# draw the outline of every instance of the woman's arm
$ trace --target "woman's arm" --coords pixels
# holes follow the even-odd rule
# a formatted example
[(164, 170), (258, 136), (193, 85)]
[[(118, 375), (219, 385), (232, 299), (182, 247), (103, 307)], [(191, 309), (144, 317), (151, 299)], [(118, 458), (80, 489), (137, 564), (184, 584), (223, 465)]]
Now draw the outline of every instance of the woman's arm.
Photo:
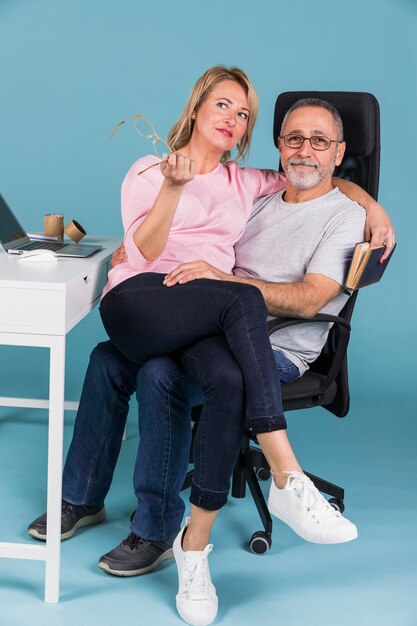
[(370, 240), (370, 245), (376, 247), (386, 244), (386, 249), (381, 261), (382, 262), (388, 257), (395, 244), (395, 231), (390, 219), (384, 208), (363, 189), (358, 185), (350, 181), (334, 177), (332, 179), (333, 185), (339, 187), (340, 191), (366, 209), (366, 219), (364, 235), (366, 240)]
[(164, 178), (162, 186), (153, 206), (133, 235), (135, 244), (142, 256), (148, 261), (153, 261), (161, 255), (166, 245), (177, 207), (185, 186), (195, 176), (195, 163), (189, 158), (173, 152), (160, 167)]

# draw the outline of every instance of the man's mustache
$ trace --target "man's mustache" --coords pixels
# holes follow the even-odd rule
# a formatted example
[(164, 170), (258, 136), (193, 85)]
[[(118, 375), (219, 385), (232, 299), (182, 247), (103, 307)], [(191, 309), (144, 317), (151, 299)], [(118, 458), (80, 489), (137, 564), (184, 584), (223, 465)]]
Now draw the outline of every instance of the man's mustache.
[(306, 158), (292, 158), (287, 161), (287, 165), (300, 165), (313, 167), (317, 169), (319, 167), (318, 163), (310, 159)]

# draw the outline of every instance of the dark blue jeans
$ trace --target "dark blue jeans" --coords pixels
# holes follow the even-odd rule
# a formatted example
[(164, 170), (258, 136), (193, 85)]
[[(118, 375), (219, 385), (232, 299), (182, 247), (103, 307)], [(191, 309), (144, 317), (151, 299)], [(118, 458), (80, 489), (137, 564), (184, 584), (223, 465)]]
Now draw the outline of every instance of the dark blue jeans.
[[(63, 499), (71, 503), (95, 506), (102, 505), (109, 490), (120, 451), (127, 416), (130, 397), (139, 387), (142, 397), (140, 410), (139, 429), (140, 442), (133, 477), (134, 488), (138, 496), (138, 505), (136, 515), (132, 523), (132, 530), (143, 537), (152, 540), (163, 540), (171, 538), (178, 531), (184, 510), (184, 504), (179, 494), (188, 466), (191, 432), (188, 401), (194, 401), (186, 385), (190, 380), (173, 359), (161, 357), (158, 361), (158, 372), (151, 361), (141, 369), (122, 355), (108, 340), (98, 345), (91, 354), (85, 378), (75, 423), (73, 436), (65, 463), (63, 477)], [(149, 393), (155, 377), (155, 397)]]
[(143, 273), (126, 280), (106, 294), (101, 303), (100, 311), (104, 326), (111, 340), (122, 354), (139, 365), (153, 357), (172, 353), (206, 337), (223, 334), (242, 372), (246, 396), (246, 411), (255, 432), (285, 428), (286, 424), (283, 414), (278, 372), (270, 343), (266, 324), (267, 312), (262, 293), (255, 287), (242, 283), (203, 279), (169, 288), (163, 285), (164, 274)]
[[(133, 479), (138, 505), (131, 527), (135, 533), (150, 540), (165, 540), (177, 533), (184, 511), (184, 504), (179, 494), (188, 466), (188, 456), (190, 441), (190, 407), (206, 402), (214, 409), (215, 421), (208, 419), (210, 411), (204, 410), (199, 421), (194, 444), (194, 460), (195, 472), (190, 499), (195, 505), (212, 510), (220, 508), (226, 502), (231, 474), (239, 449), (243, 428), (244, 402), (242, 374), (223, 337), (212, 337), (187, 348), (178, 358), (188, 371), (188, 375), (171, 356), (151, 359), (141, 369), (126, 358), (109, 342), (100, 344), (93, 350), (87, 371), (71, 444), (65, 464), (63, 482), (63, 498), (74, 504), (99, 505), (103, 503), (109, 489), (118, 457), (128, 410), (129, 397), (136, 391), (139, 404), (139, 426), (140, 438)], [(299, 376), (298, 370), (282, 353), (274, 352), (282, 381), (289, 382)]]

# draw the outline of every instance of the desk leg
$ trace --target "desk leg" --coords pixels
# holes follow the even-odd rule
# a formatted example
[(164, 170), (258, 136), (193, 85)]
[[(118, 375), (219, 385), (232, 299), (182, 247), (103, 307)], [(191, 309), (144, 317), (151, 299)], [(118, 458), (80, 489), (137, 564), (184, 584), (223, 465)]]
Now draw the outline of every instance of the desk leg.
[(46, 548), (47, 552), (45, 579), (45, 602), (55, 603), (59, 601), (61, 533), (61, 508), (62, 486), (63, 442), (64, 398), (65, 368), (65, 336), (55, 336), (50, 338), (50, 373), (48, 443), (48, 473), (47, 496), (47, 510), (48, 520)]

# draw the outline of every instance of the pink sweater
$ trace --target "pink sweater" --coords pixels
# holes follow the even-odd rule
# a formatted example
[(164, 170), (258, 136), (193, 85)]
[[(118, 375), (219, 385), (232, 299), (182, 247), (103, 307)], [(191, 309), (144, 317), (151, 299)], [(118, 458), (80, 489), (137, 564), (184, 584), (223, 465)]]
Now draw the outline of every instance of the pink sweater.
[(133, 240), (134, 233), (153, 206), (164, 179), (157, 166), (137, 177), (137, 173), (159, 159), (153, 156), (148, 156), (138, 160), (132, 165), (123, 182), (121, 196), (122, 217), (125, 233), (124, 241), (128, 258), (127, 262), (118, 265), (110, 271), (103, 295), (120, 283), (140, 273), (148, 272), (167, 273), (182, 263), (199, 259), (203, 259), (223, 271), (230, 274), (235, 262), (234, 245), (242, 235), (254, 201), (258, 197), (270, 194), (285, 187), (285, 178), (276, 171), (247, 168), (241, 169), (235, 162), (227, 166), (220, 164), (210, 173), (196, 176), (185, 187), (172, 223), (171, 232), (164, 250), (158, 258), (148, 262), (141, 254)]

